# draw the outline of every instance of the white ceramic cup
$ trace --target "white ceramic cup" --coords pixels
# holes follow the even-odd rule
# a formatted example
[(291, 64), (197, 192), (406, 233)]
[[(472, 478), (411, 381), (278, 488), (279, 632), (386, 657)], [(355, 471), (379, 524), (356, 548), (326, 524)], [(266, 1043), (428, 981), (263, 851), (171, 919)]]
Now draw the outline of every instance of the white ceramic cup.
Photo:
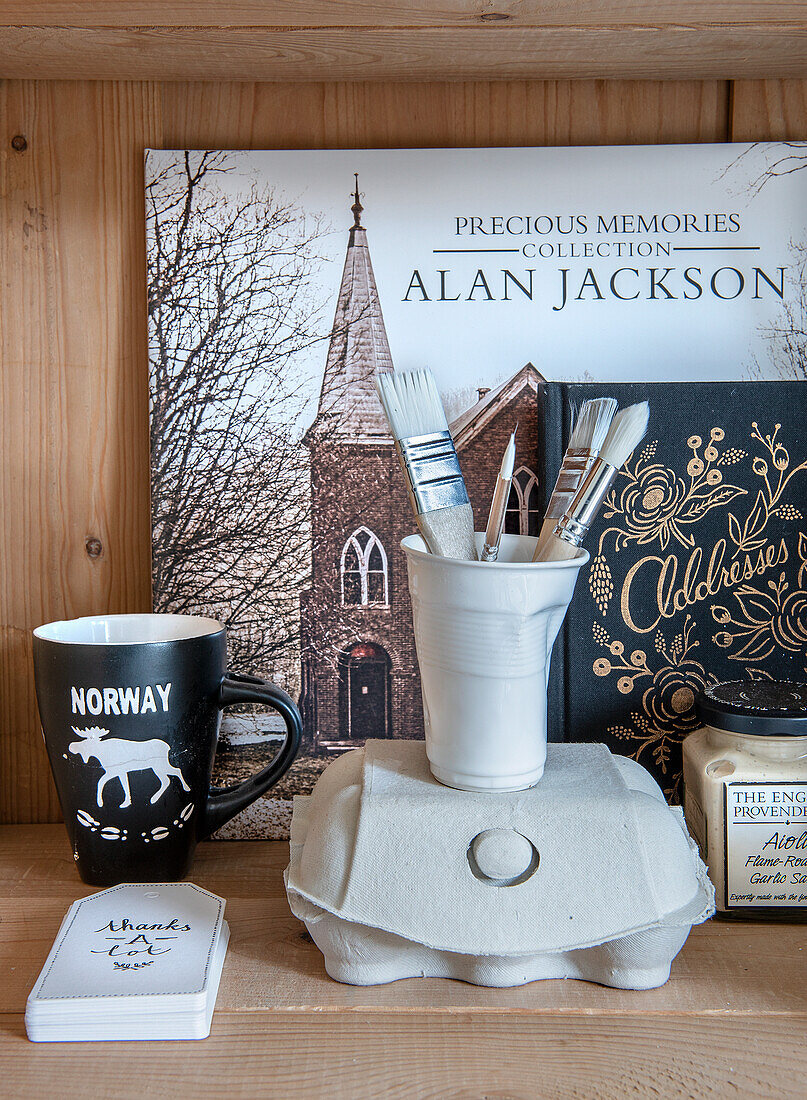
[[(514, 791), (530, 788), (542, 777), (546, 756), (547, 685), (552, 647), (570, 602), (579, 570), (590, 558), (582, 548), (573, 560), (535, 564), (531, 560), (537, 540), (529, 536), (503, 535), (497, 562), (489, 563), (462, 561), (429, 554), (420, 535), (411, 535), (401, 541), (407, 560), (416, 647), (421, 674), (427, 753), (433, 775), (440, 782), (458, 789), (477, 792)], [(476, 533), (477, 547), (481, 552), (484, 535)]]

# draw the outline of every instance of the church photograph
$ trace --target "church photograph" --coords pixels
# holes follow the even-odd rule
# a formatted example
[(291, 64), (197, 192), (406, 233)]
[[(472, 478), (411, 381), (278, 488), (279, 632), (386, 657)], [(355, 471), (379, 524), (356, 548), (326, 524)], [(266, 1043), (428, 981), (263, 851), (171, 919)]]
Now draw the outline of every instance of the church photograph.
[[(400, 358), (391, 339), (372, 259), (373, 224), (389, 250), (390, 210), (374, 209), (355, 170), (334, 180), (333, 190), (342, 196), (326, 220), (267, 183), (247, 154), (152, 152), (148, 169), (153, 569), (154, 609), (208, 614), (227, 624), (229, 665), (279, 683), (298, 703), (304, 720), (303, 749), (283, 782), (227, 828), (229, 836), (284, 836), (294, 794), (307, 793), (330, 759), (373, 738), (423, 738), (423, 711), (402, 539), (416, 528), (392, 439), (374, 384), (379, 373), (432, 364), (434, 332), (405, 325)], [(518, 424), (516, 471), (506, 519), (507, 532), (536, 533), (540, 525), (541, 488), (536, 477), (538, 369), (499, 350), (495, 359), (459, 360), (443, 396), (478, 527), (483, 526), (506, 440)], [(243, 705), (224, 713), (213, 779), (220, 786), (239, 781), (258, 769), (281, 741), (282, 724), (274, 713)], [(393, 313), (418, 312), (395, 290), (388, 296)]]
[[(344, 266), (316, 417), (303, 439), (311, 457), (311, 584), (301, 595), (301, 708), (304, 720), (305, 752), (332, 754), (362, 745), (367, 738), (423, 738), (423, 715), (405, 562), (399, 542), (416, 529), (391, 434), (374, 386), (378, 374), (395, 369), (373, 270), (364, 212), (357, 184)], [(483, 526), (502, 455), (511, 432), (518, 424), (516, 470), (506, 520), (506, 531), (534, 535), (540, 528), (540, 490), (534, 470), (537, 441), (536, 369), (528, 363), (495, 389), (479, 388), (477, 400), (450, 423), (478, 527)]]

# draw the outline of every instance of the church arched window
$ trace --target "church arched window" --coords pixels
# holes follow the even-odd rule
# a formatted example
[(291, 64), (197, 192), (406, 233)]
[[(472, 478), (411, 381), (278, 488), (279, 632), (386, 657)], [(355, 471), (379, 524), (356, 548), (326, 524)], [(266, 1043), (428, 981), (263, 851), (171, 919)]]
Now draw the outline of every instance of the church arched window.
[(380, 540), (366, 527), (362, 526), (352, 533), (343, 547), (341, 558), (341, 579), (342, 603), (348, 605), (388, 605), (388, 569), (386, 553)]
[(540, 508), (539, 489), (537, 477), (529, 468), (522, 466), (514, 474), (505, 520), (505, 531), (509, 533), (536, 536), (540, 533), (542, 518)]

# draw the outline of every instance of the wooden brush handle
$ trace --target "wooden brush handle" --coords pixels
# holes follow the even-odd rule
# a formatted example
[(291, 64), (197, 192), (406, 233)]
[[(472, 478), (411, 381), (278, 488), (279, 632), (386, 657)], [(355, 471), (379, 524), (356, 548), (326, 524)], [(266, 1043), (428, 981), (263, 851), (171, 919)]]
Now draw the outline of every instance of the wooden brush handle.
[(578, 555), (580, 547), (559, 538), (551, 532), (545, 543), (539, 542), (533, 557), (533, 562), (544, 562), (570, 560)]
[(539, 556), (544, 550), (549, 542), (554, 536), (554, 530), (557, 524), (557, 519), (553, 518), (546, 518), (543, 522), (532, 560), (534, 561), (545, 560)]

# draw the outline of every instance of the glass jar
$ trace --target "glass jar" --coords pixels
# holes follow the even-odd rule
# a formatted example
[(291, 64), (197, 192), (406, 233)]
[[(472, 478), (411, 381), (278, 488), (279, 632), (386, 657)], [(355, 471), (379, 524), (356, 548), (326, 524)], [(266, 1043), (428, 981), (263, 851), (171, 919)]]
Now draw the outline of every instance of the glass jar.
[(730, 681), (709, 687), (696, 701), (696, 711), (704, 727), (687, 736), (683, 745), (684, 775), (684, 811), (689, 830), (698, 844), (716, 891), (717, 914), (725, 918), (807, 920), (807, 683), (763, 681)]

